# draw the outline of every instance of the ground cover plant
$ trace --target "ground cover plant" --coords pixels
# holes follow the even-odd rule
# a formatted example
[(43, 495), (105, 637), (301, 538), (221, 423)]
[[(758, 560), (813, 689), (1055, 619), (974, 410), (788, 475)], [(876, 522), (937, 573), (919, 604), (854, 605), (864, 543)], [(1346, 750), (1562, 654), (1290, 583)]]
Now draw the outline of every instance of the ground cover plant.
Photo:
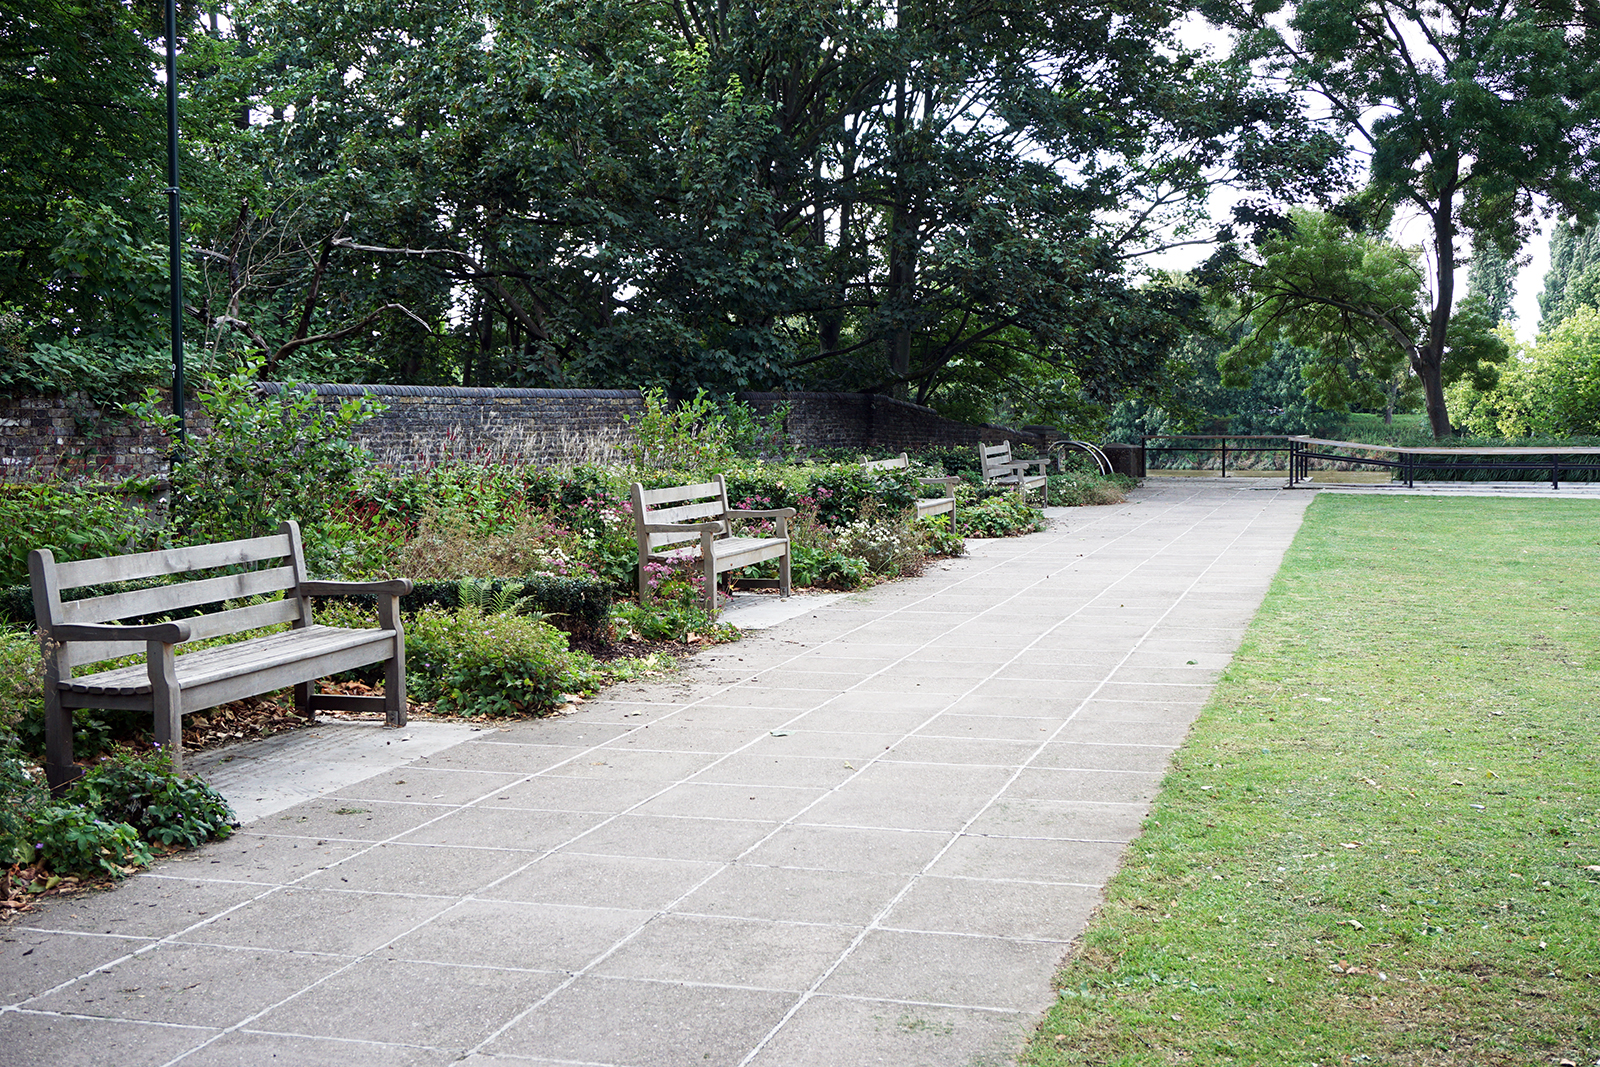
[(1072, 1064), (1594, 1064), (1600, 1057), (1600, 720), (1593, 698), (1600, 665), (1600, 576), (1594, 568), (1600, 513), (1594, 501), (1324, 497), (1315, 502), (1245, 640), (1175, 762), (1151, 816), (1074, 955), (1058, 975), (1059, 999), (1023, 1059), (1032, 1067)]

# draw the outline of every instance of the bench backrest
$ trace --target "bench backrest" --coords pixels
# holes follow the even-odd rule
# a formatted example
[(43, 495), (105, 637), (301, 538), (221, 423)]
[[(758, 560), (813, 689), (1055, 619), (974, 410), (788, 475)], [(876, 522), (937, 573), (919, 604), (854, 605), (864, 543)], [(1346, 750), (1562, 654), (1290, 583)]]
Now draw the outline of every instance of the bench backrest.
[(1013, 461), (1010, 441), (1008, 440), (995, 445), (980, 444), (979, 448), (982, 460), (983, 476), (986, 480), (1013, 473), (1011, 465)]
[[(306, 577), (299, 524), (286, 521), (277, 534), (228, 542), (60, 563), (47, 548), (30, 552), (30, 572), (37, 625), (42, 632), (64, 623), (112, 623), (252, 597), (283, 593), (282, 599), (186, 617), (192, 640), (248, 631), (283, 622), (301, 626), (311, 623), (310, 605), (297, 591)], [(146, 650), (143, 640), (69, 643), (60, 666), (65, 674), (71, 667)], [(187, 580), (78, 599), (63, 599), (63, 593), (85, 587), (163, 577), (197, 575)]]
[(719, 473), (712, 482), (644, 490), (640, 483), (633, 483), (632, 494), (636, 534), (640, 545), (653, 552), (659, 547), (693, 541), (699, 543), (699, 532), (645, 532), (645, 524), (676, 523), (691, 524), (719, 520), (724, 527), (717, 536), (729, 536), (727, 517), (729, 509), (725, 479)]
[(909, 465), (908, 453), (902, 452), (899, 456), (880, 460), (870, 460), (863, 456), (864, 467), (869, 471), (895, 470), (908, 469)]

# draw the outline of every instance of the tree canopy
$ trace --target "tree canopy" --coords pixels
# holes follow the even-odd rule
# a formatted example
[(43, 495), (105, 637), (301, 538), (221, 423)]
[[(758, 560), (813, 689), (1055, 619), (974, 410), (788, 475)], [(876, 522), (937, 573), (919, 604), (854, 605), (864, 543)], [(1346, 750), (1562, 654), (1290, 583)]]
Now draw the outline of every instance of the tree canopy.
[[(1143, 265), (1164, 248), (1232, 240), (1237, 261), (1267, 268), (1266, 246), (1291, 204), (1331, 205), (1353, 174), (1344, 138), (1362, 145), (1365, 186), (1333, 210), (1357, 231), (1378, 232), (1400, 211), (1427, 219), (1428, 308), (1344, 329), (1371, 368), (1409, 315), (1403, 360), (1422, 381), (1436, 432), (1450, 428), (1441, 390), (1453, 358), (1471, 373), (1480, 331), (1451, 336), (1459, 236), (1471, 235), (1477, 261), (1515, 262), (1537, 194), (1586, 224), (1600, 207), (1600, 97), (1588, 10), (1550, 2), (1412, 6), (1393, 0), (1321, 0), (1286, 9), (1216, 0), (1203, 10), (1240, 33), (1236, 53), (1219, 58), (1185, 45), (1178, 28), (1190, 9), (1151, 0), (1100, 0), (1067, 8), (970, 0), (725, 0), (456, 0), (259, 0), (186, 17), (181, 71), (190, 344), (226, 364), (256, 358), (268, 376), (478, 384), (661, 387), (677, 394), (775, 386), (878, 390), (964, 410), (987, 402), (1063, 420), (1134, 393), (1170, 393), (1169, 358), (1205, 317), (1198, 294)], [(0, 385), (73, 375), (97, 360), (107, 380), (161, 365), (159, 104), (145, 8), (98, 0), (49, 0), (0, 17), (0, 123), (0, 299), (6, 346), (28, 354)], [(1227, 225), (1211, 217), (1215, 192), (1243, 198)], [(1372, 264), (1322, 272), (1333, 292)], [(1333, 337), (1312, 311), (1296, 337)], [(1309, 89), (1327, 105), (1319, 115), (1303, 106)]]
[(1421, 219), (1430, 233), (1426, 252), (1431, 298), (1426, 324), (1407, 356), (1423, 387), (1433, 432), (1441, 438), (1451, 431), (1443, 390), (1462, 234), (1513, 258), (1533, 229), (1534, 196), (1589, 224), (1600, 207), (1600, 82), (1592, 27), (1572, 4), (1466, 0), (1424, 4), (1401, 0), (1322, 0), (1298, 4), (1285, 15), (1281, 2), (1230, 4), (1204, 9), (1241, 31), (1241, 54), (1289, 87), (1316, 94), (1330, 122), (1361, 144), (1369, 170), (1365, 187), (1343, 207), (1350, 217), (1381, 228), (1399, 211)]
[[(1338, 139), (1315, 129), (1290, 97), (1255, 82), (1243, 68), (1183, 48), (1173, 28), (1183, 9), (1143, 0), (1107, 0), (1063, 10), (968, 0), (933, 5), (913, 0), (701, 4), (697, 0), (390, 3), (373, 0), (264, 0), (187, 27), (182, 77), (191, 329), (207, 351), (259, 357), (269, 375), (533, 385), (658, 385), (677, 391), (798, 385), (894, 391), (929, 403), (981, 380), (1030, 383), (1028, 397), (1071, 393), (1101, 400), (1149, 387), (1196, 311), (1184, 289), (1147, 282), (1139, 260), (1161, 246), (1214, 237), (1205, 196), (1224, 184), (1284, 203), (1325, 191), (1337, 174)], [(97, 83), (109, 101), (130, 101), (126, 137), (108, 128), (95, 136), (109, 173), (129, 187), (85, 199), (150, 228), (154, 192), (154, 80), (131, 14), (119, 14), (121, 79)], [(25, 191), (7, 190), (0, 207), (7, 225), (29, 218)], [(6, 296), (36, 322), (46, 293), (13, 288)], [(40, 238), (34, 258), (64, 244)]]

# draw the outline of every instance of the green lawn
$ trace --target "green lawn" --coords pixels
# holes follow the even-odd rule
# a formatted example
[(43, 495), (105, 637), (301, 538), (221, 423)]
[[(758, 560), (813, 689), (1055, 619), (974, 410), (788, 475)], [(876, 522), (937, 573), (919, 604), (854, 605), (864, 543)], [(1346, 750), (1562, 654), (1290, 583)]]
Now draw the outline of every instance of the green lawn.
[(1328, 496), (1316, 500), (1241, 649), (1177, 759), (1146, 827), (1109, 891), (1108, 902), (1059, 976), (1060, 999), (1023, 1060), (1029, 1064), (1596, 1064), (1600, 1059), (1600, 762), (1600, 501)]

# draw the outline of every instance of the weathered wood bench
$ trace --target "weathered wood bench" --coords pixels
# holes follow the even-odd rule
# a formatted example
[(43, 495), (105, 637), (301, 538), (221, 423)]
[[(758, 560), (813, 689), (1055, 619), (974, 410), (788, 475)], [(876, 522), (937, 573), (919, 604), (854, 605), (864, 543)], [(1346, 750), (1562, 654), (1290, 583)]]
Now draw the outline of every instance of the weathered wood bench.
[[(925, 485), (939, 485), (944, 487), (947, 495), (941, 497), (921, 498), (916, 501), (916, 513), (919, 518), (930, 515), (946, 513), (950, 514), (951, 532), (957, 532), (955, 488), (962, 480), (957, 476), (919, 476), (918, 480)], [(897, 457), (874, 461), (863, 457), (863, 463), (868, 472), (909, 470), (908, 454), (903, 452)]]
[[(406, 578), (374, 582), (312, 581), (306, 575), (299, 525), (288, 521), (273, 535), (229, 542), (62, 563), (46, 548), (30, 552), (32, 590), (43, 651), (47, 776), (52, 788), (61, 788), (79, 774), (72, 752), (72, 710), (78, 708), (151, 711), (156, 741), (169, 751), (175, 771), (182, 768), (182, 715), (292, 686), (297, 710), (383, 711), (390, 725), (406, 724), (404, 638), (398, 599), (413, 587)], [(314, 624), (309, 597), (377, 593), (379, 629), (351, 629)], [(386, 664), (383, 696), (344, 696), (315, 693), (315, 681), (328, 675), (381, 662)], [(65, 600), (64, 593), (85, 587), (183, 575), (187, 580)], [(289, 630), (256, 634), (231, 643), (179, 654), (183, 642), (263, 630), (287, 622)], [(74, 670), (140, 651), (146, 662), (75, 676)], [(219, 608), (176, 621), (138, 622), (181, 610)], [(282, 597), (231, 608), (224, 602), (275, 596)]]
[[(1028, 490), (1039, 489), (1047, 502), (1048, 498), (1048, 482), (1045, 470), (1049, 458), (1027, 460), (1013, 459), (1009, 440), (996, 445), (978, 445), (985, 485), (997, 485), (1014, 487), (1019, 495), (1026, 497)], [(1029, 467), (1037, 468), (1038, 474), (1028, 474)]]
[[(713, 482), (648, 489), (634, 482), (631, 491), (638, 549), (640, 602), (649, 602), (651, 591), (647, 571), (648, 563), (675, 563), (698, 558), (702, 562), (706, 611), (716, 613), (716, 576), (769, 559), (779, 559), (779, 595), (788, 597), (791, 584), (791, 559), (787, 520), (795, 515), (795, 509), (743, 510), (729, 507), (725, 479), (718, 474)], [(739, 537), (732, 532), (732, 519), (767, 518), (775, 521), (774, 537)]]

